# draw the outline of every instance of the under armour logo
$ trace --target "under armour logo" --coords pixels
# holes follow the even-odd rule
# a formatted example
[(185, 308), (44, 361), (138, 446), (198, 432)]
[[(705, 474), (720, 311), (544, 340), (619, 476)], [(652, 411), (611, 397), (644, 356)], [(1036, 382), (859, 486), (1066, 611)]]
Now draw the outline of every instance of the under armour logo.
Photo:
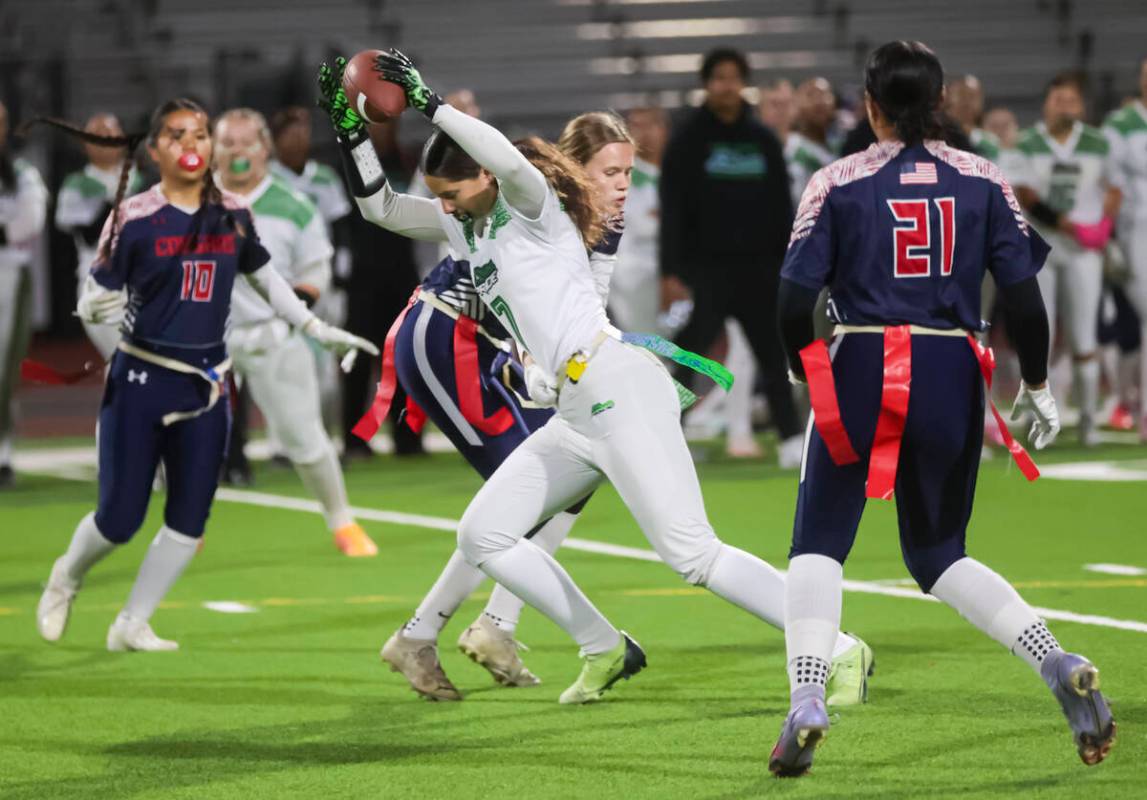
[(128, 383), (137, 382), (142, 385), (145, 385), (147, 381), (148, 375), (146, 370), (142, 370), (139, 372), (129, 369), (128, 379)]

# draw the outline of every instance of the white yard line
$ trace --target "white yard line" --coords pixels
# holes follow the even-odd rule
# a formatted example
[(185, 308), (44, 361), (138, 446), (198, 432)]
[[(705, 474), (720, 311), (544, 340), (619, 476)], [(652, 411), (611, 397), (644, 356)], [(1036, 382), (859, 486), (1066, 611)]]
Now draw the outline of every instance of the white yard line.
[[(93, 476), (85, 468), (94, 464), (94, 450), (90, 448), (75, 448), (68, 450), (25, 451), (16, 455), (16, 470), (45, 473), (74, 480), (91, 480)], [(218, 500), (275, 509), (282, 509), (318, 514), (322, 513), (320, 504), (314, 500), (254, 491), (221, 487), (215, 496)], [(458, 520), (447, 518), (355, 506), (351, 511), (359, 519), (430, 529), (453, 533), (457, 530)], [(1070, 611), (1036, 607), (1035, 611), (1046, 619), (1138, 632), (1147, 634), (1147, 622), (1119, 619), (1103, 616), (1080, 614)], [(562, 547), (579, 551), (652, 562), (661, 562), (655, 551), (571, 537), (566, 539)], [(932, 602), (937, 602), (934, 597), (921, 593), (918, 589), (891, 585), (886, 581), (877, 582), (846, 580), (842, 584), (845, 591)]]

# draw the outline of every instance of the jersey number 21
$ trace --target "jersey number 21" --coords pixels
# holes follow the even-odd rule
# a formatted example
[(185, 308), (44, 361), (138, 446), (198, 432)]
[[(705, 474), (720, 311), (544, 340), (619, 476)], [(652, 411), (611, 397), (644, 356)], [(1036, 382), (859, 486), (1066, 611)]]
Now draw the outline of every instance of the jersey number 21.
[[(896, 222), (901, 224), (893, 228), (894, 277), (899, 278), (926, 278), (932, 275), (933, 251), (932, 217), (928, 199), (910, 199), (898, 200), (888, 199), (888, 206)], [(955, 242), (955, 197), (931, 198), (938, 211), (938, 227), (940, 276), (948, 276), (952, 273)]]

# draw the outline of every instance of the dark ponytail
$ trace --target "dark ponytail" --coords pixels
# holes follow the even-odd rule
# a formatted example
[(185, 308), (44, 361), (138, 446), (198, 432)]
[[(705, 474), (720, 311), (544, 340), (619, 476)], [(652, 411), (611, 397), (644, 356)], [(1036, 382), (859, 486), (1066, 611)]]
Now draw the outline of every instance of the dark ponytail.
[(475, 178), (480, 174), (481, 166), (451, 137), (440, 129), (435, 128), (423, 147), (420, 160), (420, 168), (424, 175), (451, 181), (467, 180)]
[(945, 132), (939, 115), (944, 83), (943, 69), (934, 52), (920, 41), (894, 41), (877, 48), (869, 57), (865, 71), (865, 87), (867, 93), (895, 128), (898, 138), (906, 144), (915, 144), (927, 139), (945, 139)]

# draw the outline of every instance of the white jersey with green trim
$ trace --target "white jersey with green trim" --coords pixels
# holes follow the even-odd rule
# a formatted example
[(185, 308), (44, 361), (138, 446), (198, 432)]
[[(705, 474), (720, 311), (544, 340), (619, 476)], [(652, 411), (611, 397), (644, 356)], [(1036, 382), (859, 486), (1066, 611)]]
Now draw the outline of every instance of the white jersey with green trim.
[(43, 230), (48, 197), (46, 188), (38, 170), (29, 162), (21, 158), (15, 158), (12, 163), (17, 185), (0, 187), (0, 225), (4, 233), (3, 243), (0, 243), (0, 270), (23, 266), (31, 262), (35, 244)]
[(548, 187), (545, 199), (537, 219), (530, 219), (509, 205), (499, 193), (493, 208), (479, 226), (470, 221), (463, 222), (444, 212), (440, 204), (433, 203), (452, 247), (469, 260), (472, 280), (481, 298), (515, 339), (544, 369), (556, 376), (570, 357), (580, 350), (588, 350), (599, 332), (609, 323), (591, 275), (585, 243), (575, 224), (564, 210), (552, 187)]
[(1128, 223), (1142, 225), (1147, 224), (1147, 108), (1141, 100), (1136, 101), (1110, 114), (1105, 121), (1103, 130), (1111, 147), (1112, 155), (1112, 181), (1124, 192), (1120, 218)]
[(308, 197), (317, 207), (323, 219), (328, 226), (350, 213), (352, 208), (345, 192), (341, 178), (333, 169), (314, 160), (307, 161), (301, 174), (296, 173), (277, 160), (270, 162), (270, 170), (293, 188)]
[[(1102, 220), (1104, 199), (1110, 180), (1111, 169), (1110, 146), (1101, 131), (1077, 121), (1063, 144), (1051, 136), (1043, 122), (1020, 133), (1015, 149), (1003, 152), (1001, 165), (1012, 186), (1025, 186), (1035, 191), (1042, 201), (1059, 213), (1065, 213), (1071, 221), (1082, 224), (1093, 224)], [(1045, 237), (1056, 234), (1034, 223)]]
[[(55, 217), (55, 226), (65, 232), (72, 233), (77, 251), (77, 275), (82, 278), (86, 276), (95, 258), (97, 250), (95, 242), (88, 244), (77, 230), (88, 227), (97, 222), (97, 218), (108, 213), (114, 200), (121, 175), (121, 166), (117, 165), (112, 170), (103, 170), (90, 163), (83, 168), (66, 176), (58, 193)], [(133, 166), (130, 170), (124, 197), (131, 197), (141, 192), (144, 187), (143, 178)]]
[(826, 147), (796, 132), (790, 132), (785, 141), (784, 152), (794, 210), (798, 208), (806, 186), (816, 172), (832, 163), (837, 157)]
[(968, 136), (976, 154), (995, 163), (999, 163), (1002, 148), (999, 138), (989, 131), (978, 127), (972, 129)]
[[(333, 250), (321, 216), (313, 203), (277, 176), (269, 174), (246, 197), (260, 241), (271, 257), (269, 264), (291, 284), (308, 283), (323, 292), (329, 287)], [(232, 296), (231, 325), (249, 325), (269, 320), (276, 316), (275, 312), (247, 281), (236, 281)]]

